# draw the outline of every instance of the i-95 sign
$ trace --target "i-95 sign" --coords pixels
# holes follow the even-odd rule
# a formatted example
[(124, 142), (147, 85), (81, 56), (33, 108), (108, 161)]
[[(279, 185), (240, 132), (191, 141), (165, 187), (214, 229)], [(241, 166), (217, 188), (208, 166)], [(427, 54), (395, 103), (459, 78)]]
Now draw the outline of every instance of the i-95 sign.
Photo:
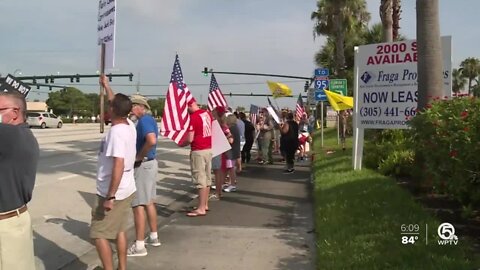
[(321, 79), (316, 79), (315, 82), (315, 89), (318, 90), (326, 90), (324, 89), (328, 88), (329, 82), (329, 80)]

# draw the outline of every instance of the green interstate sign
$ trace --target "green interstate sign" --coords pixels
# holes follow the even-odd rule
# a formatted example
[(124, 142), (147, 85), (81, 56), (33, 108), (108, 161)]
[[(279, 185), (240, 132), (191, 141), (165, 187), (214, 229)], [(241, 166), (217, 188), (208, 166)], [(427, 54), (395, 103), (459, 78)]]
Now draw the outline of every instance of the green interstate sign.
[(329, 82), (329, 89), (330, 91), (338, 93), (345, 96), (347, 95), (347, 80), (345, 79), (330, 79)]

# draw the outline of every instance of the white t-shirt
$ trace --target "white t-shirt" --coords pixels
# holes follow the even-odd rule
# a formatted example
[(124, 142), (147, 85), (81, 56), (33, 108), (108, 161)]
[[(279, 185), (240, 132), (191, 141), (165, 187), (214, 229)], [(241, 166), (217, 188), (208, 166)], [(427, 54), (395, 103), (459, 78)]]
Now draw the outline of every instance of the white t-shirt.
[(136, 131), (134, 123), (127, 119), (129, 124), (117, 124), (111, 127), (106, 136), (102, 139), (98, 155), (97, 170), (97, 194), (103, 197), (106, 197), (110, 186), (113, 166), (114, 157), (124, 158), (124, 171), (117, 191), (115, 195), (116, 200), (122, 200), (128, 197), (136, 191), (134, 176), (134, 165), (136, 154)]

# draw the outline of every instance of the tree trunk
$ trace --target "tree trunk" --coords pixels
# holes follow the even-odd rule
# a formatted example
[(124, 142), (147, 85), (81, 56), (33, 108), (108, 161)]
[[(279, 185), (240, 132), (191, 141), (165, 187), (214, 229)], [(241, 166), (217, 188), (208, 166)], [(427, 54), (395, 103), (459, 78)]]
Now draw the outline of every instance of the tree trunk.
[(399, 36), (400, 22), (401, 16), (400, 18), (401, 12), (401, 0), (393, 0), (392, 11), (392, 35), (393, 41), (398, 41)]
[(335, 35), (336, 57), (336, 72), (335, 72), (337, 76), (342, 77), (345, 67), (345, 59), (344, 44), (345, 34), (343, 29), (343, 25), (342, 18), (340, 15), (340, 11), (338, 9), (337, 13), (338, 12), (335, 17), (335, 27), (336, 31)]
[(440, 97), (444, 96), (443, 85), (443, 64), (441, 46), (439, 20), (439, 0), (416, 0), (417, 31), (418, 75), (418, 110), (424, 109), (430, 100), (435, 97)]
[(392, 0), (381, 0), (380, 8), (379, 13), (380, 11), (380, 17), (382, 22), (383, 30), (383, 41), (386, 42), (392, 42), (393, 40), (393, 13)]
[(470, 76), (469, 78), (469, 82), (468, 91), (468, 95), (470, 96), (472, 92), (472, 84), (473, 80)]

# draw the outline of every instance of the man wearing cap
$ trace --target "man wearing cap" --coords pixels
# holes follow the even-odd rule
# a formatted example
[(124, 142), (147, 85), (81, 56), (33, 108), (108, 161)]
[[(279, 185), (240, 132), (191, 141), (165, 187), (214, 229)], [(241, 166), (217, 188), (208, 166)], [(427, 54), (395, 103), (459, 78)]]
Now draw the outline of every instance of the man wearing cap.
[[(132, 106), (132, 114), (137, 120), (136, 130), (137, 134), (136, 148), (137, 150), (134, 175), (137, 191), (137, 195), (132, 203), (136, 233), (136, 241), (128, 250), (128, 256), (147, 256), (146, 244), (153, 246), (161, 246), (158, 236), (157, 227), (157, 214), (156, 207), (154, 203), (156, 195), (156, 185), (158, 170), (158, 163), (156, 159), (156, 149), (158, 134), (158, 126), (156, 120), (146, 111), (151, 109), (145, 97), (138, 95), (131, 96)], [(145, 239), (145, 212), (150, 230), (149, 234)]]
[(198, 190), (198, 208), (186, 214), (191, 217), (205, 216), (208, 208), (208, 198), (212, 181), (211, 177), (212, 161), (212, 123), (213, 119), (211, 113), (199, 107), (194, 98), (188, 102), (188, 111), (190, 114), (190, 127), (185, 140), (181, 146), (191, 145), (191, 151), (190, 158), (192, 179)]
[(35, 269), (35, 263), (31, 219), (26, 205), (31, 199), (34, 186), (39, 155), (39, 147), (37, 141), (25, 121), (26, 103), (24, 95), (17, 91), (6, 89), (4, 84), (0, 89), (0, 178), (1, 182), (0, 195), (0, 269), (7, 269), (26, 270)]

